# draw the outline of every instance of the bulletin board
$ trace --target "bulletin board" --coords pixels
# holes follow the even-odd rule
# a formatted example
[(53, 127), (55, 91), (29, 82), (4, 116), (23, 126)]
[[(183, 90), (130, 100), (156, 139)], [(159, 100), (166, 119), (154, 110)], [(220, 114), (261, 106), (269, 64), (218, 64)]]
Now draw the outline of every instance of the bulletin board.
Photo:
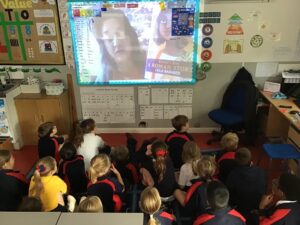
[(203, 61), (211, 63), (249, 62), (271, 62), (300, 61), (300, 15), (299, 11), (300, 7), (300, 0), (274, 0), (269, 2), (246, 3), (241, 1), (234, 3), (234, 1), (227, 3), (220, 2), (212, 4), (201, 4), (198, 52)]
[(37, 64), (49, 65), (53, 64), (65, 64), (64, 55), (62, 45), (57, 4), (56, 0), (5, 0), (0, 2), (0, 64), (16, 64), (20, 65)]

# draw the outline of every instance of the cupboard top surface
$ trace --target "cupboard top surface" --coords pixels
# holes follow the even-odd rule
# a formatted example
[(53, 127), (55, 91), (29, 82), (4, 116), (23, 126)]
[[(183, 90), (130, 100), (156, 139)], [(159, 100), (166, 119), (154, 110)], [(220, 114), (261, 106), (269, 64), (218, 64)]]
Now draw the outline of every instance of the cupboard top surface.
[(46, 95), (46, 93), (47, 92), (43, 91), (40, 93), (22, 93), (14, 98), (17, 99), (56, 99), (60, 98), (64, 95), (66, 95), (67, 91), (68, 90), (64, 90), (64, 92), (60, 95)]

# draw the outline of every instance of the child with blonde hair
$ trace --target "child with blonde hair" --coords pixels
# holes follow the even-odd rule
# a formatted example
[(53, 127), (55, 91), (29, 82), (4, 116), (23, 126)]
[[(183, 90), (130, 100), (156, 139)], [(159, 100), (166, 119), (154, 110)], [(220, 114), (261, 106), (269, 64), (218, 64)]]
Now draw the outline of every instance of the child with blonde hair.
[(14, 158), (9, 150), (0, 150), (0, 207), (0, 211), (16, 211), (19, 205), (22, 201), (22, 198), (28, 194), (28, 183), (25, 176), (17, 171), (13, 170), (14, 166)]
[(226, 183), (227, 178), (230, 173), (236, 166), (235, 157), (236, 151), (238, 147), (239, 139), (236, 133), (228, 132), (222, 138), (220, 144), (224, 151), (221, 154), (217, 159), (217, 160), (219, 167), (219, 172), (218, 176), (220, 181), (224, 183)]
[[(90, 183), (88, 185), (87, 192), (88, 196), (98, 196), (101, 200), (103, 204), (103, 212), (109, 212), (120, 211), (122, 206), (122, 202), (119, 196), (124, 190), (124, 183), (122, 178), (118, 170), (114, 166), (111, 162), (109, 158), (106, 154), (100, 154), (93, 157), (91, 161), (91, 165), (88, 172), (89, 172)], [(115, 180), (113, 176), (112, 178), (111, 171), (116, 176)]]
[(48, 156), (39, 160), (36, 166), (36, 169), (30, 183), (29, 190), (29, 197), (35, 197), (40, 199), (42, 203), (44, 211), (67, 211), (63, 204), (60, 200), (62, 199), (62, 195), (67, 193), (67, 185), (62, 179), (55, 175), (57, 171), (57, 167), (55, 159), (52, 157)]
[(174, 193), (175, 197), (180, 204), (184, 209), (183, 211), (190, 216), (194, 218), (205, 211), (208, 206), (206, 194), (207, 185), (212, 181), (216, 170), (216, 164), (214, 158), (211, 156), (204, 155), (198, 162), (196, 168), (196, 172), (199, 178), (192, 180), (192, 185), (187, 192), (177, 189)]
[(157, 189), (153, 187), (148, 187), (142, 191), (140, 198), (140, 207), (141, 211), (145, 213), (144, 220), (144, 225), (174, 225), (175, 221), (174, 217), (170, 214), (166, 212), (161, 209), (161, 199), (159, 193)]
[(77, 212), (81, 212), (98, 213), (102, 213), (103, 211), (103, 206), (101, 201), (99, 197), (95, 196), (89, 196), (87, 197), (83, 197), (79, 204), (77, 211)]
[(191, 186), (191, 184), (190, 180), (195, 179), (197, 178), (196, 169), (196, 167), (197, 163), (201, 156), (200, 148), (198, 146), (194, 141), (187, 141), (183, 146), (182, 159), (184, 163), (181, 167), (179, 176), (178, 183), (181, 189), (187, 188), (187, 187)]

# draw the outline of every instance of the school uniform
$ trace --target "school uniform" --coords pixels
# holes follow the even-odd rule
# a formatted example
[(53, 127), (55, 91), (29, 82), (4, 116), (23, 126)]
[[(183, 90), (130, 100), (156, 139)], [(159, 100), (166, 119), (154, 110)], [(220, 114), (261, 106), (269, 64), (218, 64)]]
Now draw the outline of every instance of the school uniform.
[(188, 141), (193, 141), (193, 138), (189, 133), (185, 132), (180, 132), (176, 130), (173, 131), (166, 136), (165, 141), (169, 148), (169, 154), (173, 162), (175, 170), (179, 170), (183, 163), (182, 159), (182, 155), (183, 145)]
[(184, 202), (184, 213), (191, 217), (195, 218), (199, 215), (205, 212), (208, 207), (206, 189), (207, 191), (207, 186), (209, 182), (207, 180), (200, 178), (190, 181), (192, 182), (192, 186), (188, 189)]
[(208, 211), (208, 212), (201, 215), (194, 221), (193, 225), (245, 225), (246, 223), (245, 224), (246, 221), (244, 217), (235, 210), (228, 207), (228, 208), (221, 209), (213, 211)]
[(64, 139), (61, 135), (60, 137), (41, 137), (38, 142), (38, 154), (40, 159), (47, 156), (50, 156), (54, 158), (58, 164), (60, 158), (59, 155), (59, 145), (63, 144), (64, 143)]
[(18, 172), (18, 171), (2, 169), (1, 171), (0, 169), (0, 211), (16, 211), (18, 208), (21, 202), (23, 197), (28, 195), (28, 183), (24, 175)]
[[(192, 185), (191, 180), (196, 179), (200, 176), (195, 175), (193, 171), (192, 164), (192, 163), (185, 163), (181, 166), (179, 175), (178, 184), (181, 186), (185, 186), (183, 187), (188, 188)], [(195, 161), (197, 162), (194, 162), (195, 164), (199, 161)]]
[[(177, 224), (173, 216), (170, 214), (166, 212), (162, 209), (159, 210), (159, 211), (153, 214), (153, 217), (158, 221), (160, 225), (175, 225)], [(146, 214), (144, 214), (144, 220), (143, 225), (147, 225), (149, 220), (150, 216)]]
[(80, 155), (76, 155), (73, 159), (69, 160), (62, 161), (59, 166), (58, 174), (66, 183), (68, 187), (68, 193), (72, 195), (76, 198), (81, 194), (86, 193), (87, 189), (87, 178), (84, 165), (84, 160), (82, 156)]
[(175, 171), (171, 159), (167, 156), (165, 160), (166, 168), (164, 176), (163, 174), (163, 178), (159, 183), (158, 179), (158, 175), (155, 170), (154, 166), (154, 162), (153, 159), (150, 159), (146, 160), (142, 166), (142, 168), (144, 168), (148, 170), (152, 177), (154, 182), (154, 186), (158, 189), (159, 192), (161, 197), (168, 197), (172, 195), (177, 186), (175, 175)]
[(123, 180), (127, 187), (128, 186), (133, 185), (133, 184), (137, 184), (139, 180), (139, 177), (137, 171), (135, 167), (132, 163), (127, 162), (125, 163), (114, 163), (115, 168), (119, 171)]
[(219, 167), (218, 179), (224, 183), (226, 183), (227, 178), (230, 173), (237, 165), (235, 161), (235, 152), (233, 151), (228, 151), (230, 152), (225, 152), (222, 154), (220, 156), (217, 160)]
[(260, 220), (260, 225), (299, 225), (300, 223), (300, 204), (296, 201), (278, 201), (276, 205), (269, 213), (270, 216), (264, 217)]
[(106, 212), (115, 212), (120, 211), (122, 206), (122, 202), (118, 194), (116, 193), (121, 193), (123, 188), (121, 184), (116, 179), (112, 177), (108, 174), (97, 178), (97, 182), (93, 184), (89, 182), (87, 189), (87, 195), (90, 196), (97, 196), (101, 199), (103, 206), (103, 211)]
[(232, 170), (227, 179), (226, 184), (229, 190), (230, 194), (230, 202), (231, 206), (236, 208), (247, 220), (247, 224), (257, 224), (259, 218), (255, 215), (251, 214), (251, 211), (259, 208), (259, 206), (262, 196), (266, 193), (267, 184), (265, 174), (263, 170), (257, 167), (253, 166), (238, 166), (233, 170)]

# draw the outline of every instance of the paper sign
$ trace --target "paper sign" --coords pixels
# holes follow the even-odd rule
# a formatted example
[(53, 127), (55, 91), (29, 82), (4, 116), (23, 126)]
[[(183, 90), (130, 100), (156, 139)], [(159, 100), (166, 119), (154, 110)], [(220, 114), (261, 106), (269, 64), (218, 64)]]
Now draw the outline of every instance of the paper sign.
[(54, 17), (54, 15), (53, 10), (49, 9), (41, 10), (43, 9), (36, 9), (38, 10), (34, 10), (34, 17), (38, 18), (41, 17)]
[(37, 30), (37, 34), (40, 36), (54, 36), (56, 35), (55, 24), (53, 23), (36, 23)]

